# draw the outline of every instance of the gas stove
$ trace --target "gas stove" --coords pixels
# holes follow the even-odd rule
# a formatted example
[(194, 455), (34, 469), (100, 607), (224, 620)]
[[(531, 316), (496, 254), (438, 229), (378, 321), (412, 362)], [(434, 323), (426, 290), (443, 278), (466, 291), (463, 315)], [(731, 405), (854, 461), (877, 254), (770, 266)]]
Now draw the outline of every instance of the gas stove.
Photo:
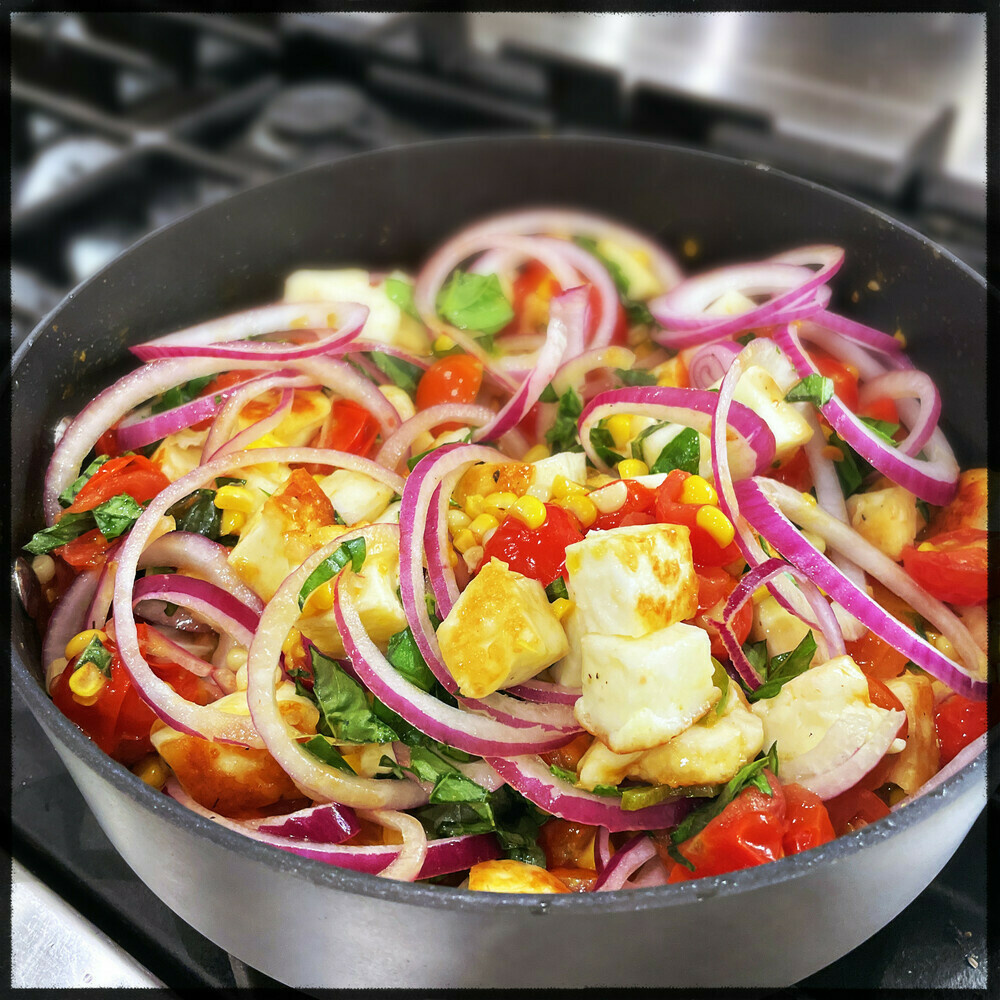
[[(214, 200), (293, 170), (370, 149), (457, 134), (583, 132), (628, 136), (702, 148), (768, 163), (857, 196), (934, 238), (976, 269), (985, 268), (985, 59), (982, 18), (970, 15), (862, 15), (678, 15), (21, 13), (11, 17), (11, 227), (12, 339), (15, 347), (64, 294), (146, 233)], [(187, 926), (146, 889), (107, 841), (37, 724), (18, 699), (13, 711), (13, 985), (167, 986), (174, 989), (276, 985)], [(985, 885), (974, 876), (987, 849), (985, 814), (939, 878), (891, 924), (849, 955), (800, 984), (802, 995), (827, 987), (985, 987)]]

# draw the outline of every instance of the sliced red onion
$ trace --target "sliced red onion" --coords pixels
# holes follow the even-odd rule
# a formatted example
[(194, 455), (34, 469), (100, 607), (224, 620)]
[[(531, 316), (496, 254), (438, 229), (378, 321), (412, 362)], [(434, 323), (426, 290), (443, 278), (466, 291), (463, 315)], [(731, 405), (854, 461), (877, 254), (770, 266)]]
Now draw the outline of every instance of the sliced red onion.
[(691, 800), (683, 799), (662, 803), (633, 811), (623, 811), (617, 798), (590, 793), (553, 776), (549, 768), (539, 756), (534, 754), (526, 756), (516, 756), (509, 759), (490, 757), (488, 762), (509, 785), (540, 808), (553, 815), (572, 822), (605, 827), (612, 832), (671, 828), (677, 824), (691, 808)]
[(548, 704), (558, 704), (573, 706), (583, 693), (580, 688), (566, 687), (549, 682), (532, 679), (506, 689), (507, 694), (514, 695), (527, 701)]
[[(368, 317), (368, 308), (359, 303), (280, 303), (221, 318), (132, 347), (130, 351), (144, 361), (176, 357), (204, 357), (272, 362), (317, 356), (356, 339)], [(291, 324), (302, 321), (326, 335), (305, 344), (293, 345), (247, 339), (283, 331), (291, 331)], [(338, 326), (331, 329), (329, 319), (331, 313), (337, 316)]]
[(891, 710), (884, 713), (874, 729), (867, 716), (853, 713), (840, 716), (830, 727), (816, 746), (795, 758), (781, 761), (781, 781), (798, 783), (826, 800), (832, 798), (853, 787), (882, 760), (906, 720), (905, 712)]
[(375, 458), (378, 463), (395, 471), (411, 447), (414, 440), (421, 434), (429, 431), (440, 424), (454, 421), (473, 427), (486, 425), (495, 419), (496, 413), (486, 407), (472, 404), (458, 404), (451, 403), (435, 405), (422, 410), (414, 416), (403, 422), (393, 434), (387, 438)]
[(902, 344), (894, 337), (843, 316), (823, 310), (810, 317), (811, 322), (840, 337), (845, 338), (851, 342), (885, 355), (900, 356), (903, 349)]
[[(957, 488), (959, 468), (952, 452), (939, 428), (933, 430), (926, 442), (927, 460), (921, 460), (902, 453), (876, 434), (847, 408), (836, 394), (820, 409), (835, 431), (871, 465), (919, 498), (937, 506), (946, 505), (954, 496)], [(774, 340), (789, 357), (802, 378), (819, 371), (805, 352), (794, 328), (787, 325), (776, 330)]]
[(736, 355), (742, 350), (741, 346), (729, 340), (720, 340), (701, 347), (694, 355), (688, 367), (688, 376), (691, 387), (698, 389), (708, 389), (722, 379)]
[(213, 665), (190, 652), (155, 628), (151, 628), (147, 633), (146, 645), (151, 654), (159, 658), (166, 659), (182, 667), (194, 676), (207, 677), (213, 673)]
[(647, 862), (657, 856), (656, 848), (647, 834), (641, 833), (636, 835), (620, 848), (601, 871), (592, 891), (613, 891), (625, 888), (628, 880)]
[[(710, 433), (719, 397), (716, 393), (704, 390), (654, 386), (643, 386), (618, 389), (599, 394), (584, 407), (578, 422), (581, 443), (591, 462), (602, 471), (610, 471), (590, 442), (590, 429), (605, 417), (620, 412), (648, 416), (688, 426), (705, 435)], [(738, 434), (728, 445), (739, 476), (748, 476), (767, 469), (772, 461), (775, 447), (773, 435), (763, 420), (747, 407), (736, 402), (727, 413), (726, 425)]]
[(402, 835), (402, 843), (399, 847), (397, 855), (388, 866), (379, 873), (381, 877), (411, 882), (419, 877), (426, 861), (428, 849), (427, 837), (423, 827), (418, 819), (406, 813), (395, 810), (364, 810), (359, 813), (361, 818), (384, 827), (395, 830)]
[(359, 833), (361, 828), (353, 809), (334, 803), (324, 803), (276, 816), (244, 821), (246, 826), (265, 834), (316, 843), (339, 844)]
[(651, 858), (636, 870), (635, 874), (627, 881), (626, 886), (632, 889), (653, 887), (668, 884), (669, 874), (661, 858), (657, 855)]
[(895, 804), (890, 810), (894, 812), (911, 802), (937, 789), (941, 784), (960, 771), (986, 751), (988, 734), (984, 733), (966, 746), (936, 774), (912, 793)]
[(276, 428), (285, 418), (291, 410), (294, 397), (293, 389), (286, 387), (282, 389), (278, 403), (270, 413), (253, 423), (227, 440), (214, 451), (207, 454), (203, 452), (202, 461), (206, 461), (215, 456), (230, 453), (248, 448), (256, 441)]
[(560, 367), (552, 380), (553, 390), (559, 397), (571, 388), (582, 396), (587, 376), (590, 372), (603, 368), (631, 369), (635, 362), (635, 353), (626, 348), (618, 345), (590, 349), (576, 356), (568, 349), (565, 355), (570, 359)]
[(907, 436), (896, 445), (899, 451), (911, 457), (917, 455), (926, 444), (937, 427), (941, 409), (940, 393), (930, 376), (917, 370), (898, 370), (889, 372), (863, 383), (859, 387), (859, 404), (862, 408), (874, 400), (883, 397), (899, 400), (915, 397), (919, 400), (919, 417), (910, 427)]
[(51, 683), (59, 673), (49, 674), (51, 663), (65, 656), (65, 648), (71, 639), (85, 628), (87, 613), (98, 587), (100, 573), (94, 569), (82, 572), (73, 582), (57, 603), (47, 624), (42, 650), (42, 664), (46, 672), (46, 690), (50, 691)]
[(384, 439), (401, 424), (400, 416), (384, 394), (371, 381), (360, 374), (346, 361), (324, 357), (312, 357), (287, 364), (288, 368), (313, 376), (321, 384), (334, 390), (338, 396), (351, 400), (366, 408), (379, 423)]
[[(735, 485), (741, 511), (751, 525), (827, 594), (882, 639), (957, 692), (979, 701), (986, 698), (985, 659), (965, 625), (945, 605), (931, 597), (900, 567), (853, 530), (830, 516), (788, 486), (759, 476)], [(856, 587), (829, 559), (804, 538), (788, 518), (792, 518), (805, 530), (820, 535), (831, 549), (850, 552), (855, 562), (866, 572), (889, 588), (952, 642), (965, 665), (965, 670), (884, 610), (867, 592)]]
[(449, 558), (450, 542), (446, 516), (452, 493), (463, 471), (460, 467), (445, 477), (434, 492), (428, 510), (423, 539), (428, 578), (437, 606), (437, 615), (442, 620), (447, 617), (459, 596), (459, 587)]
[(595, 867), (598, 874), (601, 874), (611, 860), (610, 830), (603, 826), (598, 826), (595, 835), (594, 847)]

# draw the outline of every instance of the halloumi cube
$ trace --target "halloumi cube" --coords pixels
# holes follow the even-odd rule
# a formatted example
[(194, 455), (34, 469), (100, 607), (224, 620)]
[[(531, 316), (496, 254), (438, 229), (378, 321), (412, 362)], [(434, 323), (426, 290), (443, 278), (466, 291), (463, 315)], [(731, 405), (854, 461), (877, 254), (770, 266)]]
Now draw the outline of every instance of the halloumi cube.
[(151, 457), (151, 461), (158, 466), (172, 483), (191, 472), (201, 464), (202, 450), (208, 434), (208, 430), (197, 430), (186, 428), (167, 435), (161, 442)]
[(885, 684), (903, 705), (908, 721), (906, 745), (897, 755), (885, 776), (885, 780), (900, 786), (908, 795), (917, 790), (939, 770), (940, 754), (934, 719), (935, 702), (934, 683), (929, 675), (905, 672), (897, 677), (886, 679)]
[(565, 548), (569, 595), (576, 603), (582, 631), (637, 637), (692, 617), (697, 613), (698, 583), (694, 569), (688, 527), (674, 524), (626, 525), (606, 531), (591, 530), (584, 539)]
[(665, 290), (660, 280), (650, 269), (648, 255), (643, 251), (629, 251), (614, 241), (607, 239), (600, 239), (595, 246), (599, 254), (616, 264), (626, 283), (626, 294), (633, 300), (648, 300)]
[[(331, 399), (320, 390), (296, 389), (291, 406), (280, 422), (269, 434), (282, 445), (293, 447), (306, 446), (322, 427), (331, 409)], [(280, 396), (279, 390), (272, 390), (257, 400), (253, 400), (242, 408), (237, 421), (238, 428), (242, 430), (269, 414), (278, 403)]]
[(784, 393), (770, 373), (762, 367), (755, 365), (748, 368), (737, 382), (734, 394), (734, 399), (750, 408), (767, 424), (775, 439), (775, 460), (780, 461), (789, 456), (810, 439), (813, 433), (811, 427), (794, 405), (784, 400)]
[(578, 612), (575, 605), (564, 618), (562, 623), (567, 639), (567, 651), (564, 657), (551, 666), (550, 672), (554, 681), (560, 685), (576, 688), (581, 686), (582, 670), (582, 647), (581, 642), (583, 633)]
[(560, 475), (572, 482), (583, 484), (587, 479), (586, 456), (581, 452), (570, 452), (566, 451), (550, 456), (533, 463), (534, 474), (526, 491), (527, 495), (533, 496), (545, 502), (552, 498), (552, 489), (555, 478)]
[(347, 525), (354, 525), (363, 521), (372, 522), (385, 511), (393, 495), (392, 488), (381, 483), (366, 474), (344, 469), (339, 469), (319, 481), (319, 486), (330, 500), (335, 510)]
[(913, 544), (919, 525), (915, 496), (903, 487), (893, 486), (887, 488), (853, 495), (845, 502), (852, 527), (865, 539), (894, 561), (900, 561), (904, 547)]
[(638, 638), (590, 633), (582, 637), (582, 694), (573, 708), (579, 724), (617, 753), (651, 749), (677, 736), (705, 714), (720, 698), (721, 692), (713, 683), (714, 668), (711, 657), (709, 635), (703, 629), (680, 622)]
[(512, 859), (496, 859), (475, 864), (470, 868), (467, 887), (471, 891), (499, 892), (504, 893), (533, 893), (552, 894), (570, 892), (569, 888), (555, 875), (548, 872), (545, 868)]
[(568, 647), (565, 633), (548, 600), (542, 584), (509, 569), (506, 563), (494, 558), (482, 569), (461, 594), (437, 632), (443, 660), (464, 696), (482, 698), (502, 688), (518, 684), (533, 677), (565, 655)]
[[(754, 601), (753, 620), (750, 637), (754, 642), (766, 641), (767, 655), (771, 657), (795, 649), (810, 630), (808, 625), (800, 618), (784, 609), (770, 593), (761, 599)], [(819, 655), (818, 649), (810, 663), (815, 664)]]

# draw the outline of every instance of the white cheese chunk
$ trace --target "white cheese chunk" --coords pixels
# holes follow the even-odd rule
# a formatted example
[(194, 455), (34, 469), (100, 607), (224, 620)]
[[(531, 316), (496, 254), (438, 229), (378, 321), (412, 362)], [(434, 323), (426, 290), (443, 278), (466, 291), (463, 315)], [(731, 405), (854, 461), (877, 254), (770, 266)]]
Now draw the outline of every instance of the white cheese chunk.
[[(797, 616), (785, 610), (770, 593), (754, 603), (754, 611), (750, 637), (755, 642), (766, 640), (767, 655), (771, 657), (795, 649), (809, 631), (809, 626)], [(819, 655), (818, 650), (810, 663), (815, 663)]]
[(853, 495), (846, 502), (851, 525), (858, 533), (892, 560), (900, 561), (904, 547), (913, 544), (918, 528), (918, 518), (915, 495), (898, 485), (887, 488)]
[(709, 635), (703, 629), (682, 623), (678, 623), (639, 638), (589, 633), (582, 637), (582, 694), (573, 710), (582, 726), (618, 753), (650, 749), (675, 737), (708, 711), (721, 696), (714, 684)]
[(481, 698), (501, 688), (515, 685), (531, 678), (564, 656), (568, 648), (565, 634), (539, 582), (510, 570), (506, 564), (494, 558), (482, 569), (461, 594), (437, 632), (443, 660), (464, 696)]
[(715, 300), (704, 310), (704, 314), (708, 316), (729, 317), (743, 314), (750, 311), (756, 307), (752, 299), (735, 289), (728, 289), (720, 297)]
[(637, 637), (697, 614), (698, 584), (694, 569), (688, 527), (673, 524), (626, 525), (606, 531), (591, 530), (583, 540), (566, 547), (569, 597), (576, 602), (582, 631)]
[(577, 688), (581, 686), (582, 668), (582, 647), (581, 642), (583, 634), (578, 610), (574, 607), (565, 617), (562, 622), (566, 635), (568, 648), (564, 657), (552, 665), (550, 670), (553, 680), (560, 685)]
[(362, 521), (372, 522), (385, 511), (393, 494), (392, 488), (378, 482), (370, 476), (350, 470), (338, 469), (318, 482), (320, 487), (330, 500), (334, 508), (347, 525), (354, 525)]
[(775, 439), (775, 460), (780, 461), (789, 456), (811, 438), (812, 430), (806, 420), (793, 404), (784, 401), (784, 393), (770, 373), (762, 367), (755, 365), (749, 367), (739, 379), (734, 394), (734, 399), (750, 408), (767, 424)]
[(587, 479), (586, 456), (581, 452), (561, 452), (533, 463), (534, 474), (526, 493), (546, 502), (552, 498), (552, 489), (555, 478), (560, 475), (572, 482), (583, 484)]

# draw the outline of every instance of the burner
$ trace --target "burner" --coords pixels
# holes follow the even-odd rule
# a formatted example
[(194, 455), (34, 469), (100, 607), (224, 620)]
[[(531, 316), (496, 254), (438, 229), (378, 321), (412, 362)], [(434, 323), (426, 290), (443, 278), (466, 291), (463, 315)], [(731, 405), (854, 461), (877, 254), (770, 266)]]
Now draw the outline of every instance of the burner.
[(261, 122), (272, 128), (282, 137), (299, 141), (309, 142), (342, 135), (363, 124), (370, 117), (371, 103), (362, 91), (350, 85), (317, 83), (302, 85), (285, 90), (269, 103), (261, 117)]

